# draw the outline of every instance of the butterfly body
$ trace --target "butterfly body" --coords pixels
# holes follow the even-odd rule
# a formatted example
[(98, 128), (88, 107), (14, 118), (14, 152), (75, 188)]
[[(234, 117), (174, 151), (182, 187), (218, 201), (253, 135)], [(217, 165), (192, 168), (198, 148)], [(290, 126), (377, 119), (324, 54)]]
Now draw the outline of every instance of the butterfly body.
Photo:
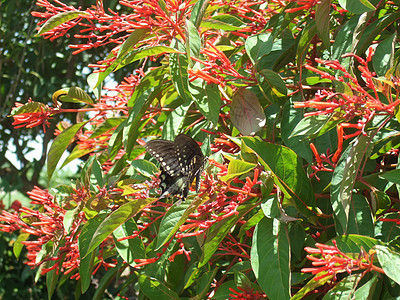
[(197, 142), (190, 137), (184, 134), (181, 134), (176, 137), (174, 141), (170, 141), (162, 139), (153, 140), (148, 142), (145, 147), (148, 152), (160, 163), (160, 168), (161, 172), (160, 177), (161, 182), (160, 185), (162, 192), (160, 199), (171, 195), (177, 195), (184, 199), (187, 197), (191, 183), (196, 179), (196, 190), (199, 191), (200, 177), (204, 161), (204, 156)]

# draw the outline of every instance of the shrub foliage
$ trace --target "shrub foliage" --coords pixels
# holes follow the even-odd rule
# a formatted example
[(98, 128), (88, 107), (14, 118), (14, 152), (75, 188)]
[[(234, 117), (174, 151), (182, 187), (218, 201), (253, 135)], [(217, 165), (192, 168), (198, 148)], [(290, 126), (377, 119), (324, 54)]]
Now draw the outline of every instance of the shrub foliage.
[[(27, 263), (46, 277), (49, 298), (67, 279), (77, 279), (77, 298), (95, 284), (95, 300), (104, 294), (155, 299), (203, 298), (224, 299), (285, 299), (354, 297), (358, 299), (380, 299), (398, 296), (400, 291), (399, 204), (400, 171), (398, 166), (400, 69), (397, 36), (400, 1), (356, 0), (253, 1), (249, 0), (139, 0), (104, 3), (100, 0), (90, 7), (76, 7), (57, 1), (39, 0), (33, 16), (40, 20), (38, 34), (51, 40), (67, 38), (72, 27), (75, 33), (70, 47), (76, 56), (100, 47), (113, 47), (107, 56), (89, 65), (88, 86), (72, 86), (54, 91), (52, 104), (31, 98), (26, 104), (17, 103), (11, 114), (16, 128), (41, 126), (45, 132), (55, 115), (76, 112), (76, 123), (59, 122), (47, 159), (47, 175), (56, 177), (61, 155), (69, 153), (62, 166), (78, 158), (84, 161), (76, 180), (45, 190), (37, 187), (29, 193), (33, 206), (2, 210), (0, 230), (21, 233), (13, 247), (18, 257), (23, 246), (27, 248)], [(196, 140), (207, 158), (198, 193), (193, 188), (183, 203), (174, 197), (160, 198), (158, 163), (146, 151), (144, 145), (153, 138), (172, 140), (183, 132)], [(125, 77), (120, 83), (113, 80), (122, 73)], [(65, 108), (65, 103), (74, 103), (76, 108)]]

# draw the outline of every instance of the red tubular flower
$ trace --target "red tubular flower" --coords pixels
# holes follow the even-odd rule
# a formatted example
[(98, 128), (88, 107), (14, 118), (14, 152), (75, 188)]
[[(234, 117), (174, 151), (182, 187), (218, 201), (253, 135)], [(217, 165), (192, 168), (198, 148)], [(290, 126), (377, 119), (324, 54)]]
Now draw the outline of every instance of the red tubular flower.
[(170, 256), (168, 260), (170, 261), (174, 261), (175, 257), (178, 255), (185, 254), (187, 261), (188, 261), (192, 260), (190, 258), (191, 251), (189, 251), (184, 248), (184, 244), (182, 242), (179, 244), (180, 248), (179, 250), (178, 250)]
[(374, 251), (369, 254), (362, 252), (359, 256), (355, 255), (351, 257), (339, 250), (335, 240), (332, 240), (333, 246), (317, 243), (314, 245), (318, 248), (305, 247), (304, 250), (311, 254), (317, 254), (321, 255), (321, 258), (309, 255), (306, 257), (312, 262), (313, 268), (304, 268), (300, 271), (306, 273), (311, 273), (314, 275), (319, 274), (322, 272), (326, 272), (314, 278), (315, 281), (325, 277), (333, 275), (333, 278), (336, 279), (336, 274), (346, 272), (350, 273), (357, 270), (364, 270), (365, 272), (376, 271), (384, 274), (384, 270), (373, 265), (373, 261)]
[(320, 2), (319, 0), (299, 0), (301, 1), (293, 0), (289, 0), (289, 2), (295, 2), (295, 3), (300, 6), (294, 8), (288, 9), (285, 10), (286, 13), (291, 13), (296, 12), (302, 10), (306, 10), (310, 9)]
[(217, 79), (209, 75), (208, 72), (206, 72), (202, 70), (198, 69), (196, 70), (188, 69), (188, 74), (196, 77), (204, 79), (207, 83), (211, 84), (210, 83), (220, 84), (221, 82)]
[[(336, 77), (311, 65), (306, 65), (305, 68), (320, 75), (324, 78), (334, 81), (340, 82), (348, 88), (352, 92), (334, 92), (329, 89), (322, 89), (318, 91), (313, 99), (302, 102), (294, 102), (294, 108), (311, 108), (315, 111), (309, 111), (304, 114), (305, 117), (330, 114), (335, 113), (335, 118), (342, 118), (342, 122), (337, 125), (338, 137), (338, 147), (332, 159), (333, 166), (337, 163), (343, 148), (343, 140), (353, 138), (366, 132), (365, 128), (376, 114), (387, 114), (390, 118), (394, 113), (394, 108), (400, 104), (400, 99), (393, 100), (391, 95), (400, 93), (394, 82), (398, 79), (390, 78), (393, 84), (379, 85), (379, 79), (375, 78), (376, 74), (370, 71), (368, 63), (371, 61), (373, 52), (372, 48), (368, 50), (368, 55), (366, 60), (352, 53), (345, 54), (343, 57), (352, 57), (359, 63), (358, 67), (362, 77), (366, 84), (360, 83), (358, 78), (347, 70), (338, 60), (323, 60), (316, 58), (315, 62), (319, 63), (338, 71), (337, 73), (342, 75)], [(379, 91), (385, 95), (389, 104), (380, 101)], [(322, 166), (319, 161), (317, 166), (312, 166), (315, 171), (322, 170)], [(346, 134), (345, 129), (351, 129), (350, 133)], [(396, 89), (395, 93), (391, 89)], [(348, 122), (354, 120), (352, 123)]]
[[(22, 206), (18, 212), (10, 213), (6, 211), (1, 211), (0, 218), (0, 222), (4, 222), (0, 227), (0, 231), (11, 232), (19, 230), (32, 235), (32, 239), (20, 242), (26, 246), (28, 260), (25, 264), (35, 267), (42, 265), (47, 262), (52, 262), (51, 266), (42, 268), (42, 275), (54, 269), (59, 270), (65, 274), (76, 272), (79, 266), (80, 260), (78, 244), (78, 240), (82, 222), (86, 221), (85, 213), (82, 211), (75, 216), (68, 233), (64, 227), (64, 218), (66, 210), (55, 201), (53, 196), (46, 191), (36, 187), (28, 193), (34, 206), (30, 208)], [(103, 249), (107, 248), (110, 249), (114, 246), (113, 237), (108, 237), (101, 245), (97, 257), (98, 265), (106, 268), (114, 266), (114, 264), (103, 260)], [(70, 206), (70, 202), (78, 203), (83, 200), (80, 196), (87, 197), (86, 191), (77, 190), (76, 193), (69, 198), (64, 199), (63, 204), (66, 207)], [(43, 245), (51, 240), (58, 247), (58, 251), (43, 257)], [(79, 278), (79, 272), (70, 278)], [(41, 259), (37, 260), (40, 254)]]
[(233, 293), (229, 294), (231, 300), (232, 299), (262, 299), (267, 298), (267, 295), (263, 293), (258, 291), (254, 291), (253, 289), (247, 290), (244, 289), (238, 286), (239, 287), (235, 287), (240, 291), (238, 291), (232, 288), (229, 288), (229, 290)]
[[(322, 78), (339, 81), (346, 85), (353, 91), (353, 95), (342, 93), (335, 93), (323, 89), (317, 93), (316, 98), (308, 101), (295, 103), (293, 107), (308, 107), (320, 110), (313, 114), (325, 114), (333, 112), (333, 110), (338, 109), (342, 112), (345, 118), (362, 117), (369, 121), (373, 111), (380, 111), (389, 114), (393, 114), (394, 107), (389, 98), (389, 105), (382, 103), (379, 98), (377, 88), (373, 80), (376, 73), (369, 71), (368, 62), (371, 60), (372, 52), (370, 49), (367, 60), (365, 60), (358, 56), (351, 53), (343, 55), (343, 57), (354, 57), (360, 64), (358, 68), (366, 82), (369, 89), (372, 90), (374, 96), (360, 84), (357, 78), (346, 70), (346, 68), (340, 64), (338, 60), (332, 61), (317, 59), (315, 61), (342, 72), (344, 76), (335, 77), (310, 65), (306, 65), (305, 68), (316, 73), (320, 74)], [(320, 102), (323, 98), (326, 102)], [(350, 79), (347, 81), (343, 78)]]
[[(25, 127), (28, 128), (32, 128), (43, 124), (43, 129), (45, 133), (46, 129), (46, 126), (49, 127), (49, 123), (48, 120), (51, 119), (52, 110), (46, 105), (38, 106), (39, 110), (20, 113), (18, 115), (18, 112), (12, 116), (14, 119), (13, 125), (17, 128)], [(13, 110), (24, 105), (16, 102), (16, 106)], [(30, 99), (28, 103), (33, 103)]]

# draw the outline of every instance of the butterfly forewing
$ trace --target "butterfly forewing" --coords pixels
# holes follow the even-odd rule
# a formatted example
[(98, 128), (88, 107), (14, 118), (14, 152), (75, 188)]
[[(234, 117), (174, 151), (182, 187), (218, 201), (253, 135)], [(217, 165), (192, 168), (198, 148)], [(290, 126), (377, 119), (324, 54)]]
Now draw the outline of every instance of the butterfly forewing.
[(204, 162), (204, 157), (197, 142), (187, 135), (182, 134), (177, 136), (173, 142), (160, 139), (151, 141), (146, 144), (146, 149), (161, 165), (160, 169), (161, 171), (160, 177), (161, 181), (160, 185), (162, 192), (161, 197), (165, 197), (168, 194), (181, 196), (184, 199), (187, 195), (191, 184), (196, 177), (196, 190), (198, 191), (201, 173)]
[(174, 142), (161, 139), (156, 139), (158, 140), (153, 140), (148, 142), (145, 147), (148, 152), (158, 161), (163, 168), (164, 172), (168, 173), (171, 176), (175, 176), (181, 173), (180, 170), (181, 170), (180, 163), (176, 154)]

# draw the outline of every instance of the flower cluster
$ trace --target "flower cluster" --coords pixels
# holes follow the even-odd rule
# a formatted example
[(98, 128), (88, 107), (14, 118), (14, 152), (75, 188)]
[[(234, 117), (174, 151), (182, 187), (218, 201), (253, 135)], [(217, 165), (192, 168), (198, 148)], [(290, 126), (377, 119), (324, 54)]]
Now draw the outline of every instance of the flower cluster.
[[(320, 89), (313, 99), (294, 103), (294, 108), (305, 108), (314, 109), (314, 111), (307, 112), (303, 115), (306, 117), (322, 115), (333, 115), (336, 119), (343, 120), (337, 125), (338, 141), (338, 147), (331, 159), (332, 163), (325, 160), (329, 155), (323, 157), (317, 154), (315, 146), (311, 145), (313, 151), (318, 165), (314, 167), (314, 171), (331, 171), (332, 169), (327, 169), (323, 166), (322, 161), (328, 162), (332, 167), (336, 164), (343, 149), (343, 140), (353, 138), (361, 134), (366, 134), (366, 128), (375, 115), (387, 115), (392, 118), (395, 109), (400, 103), (400, 99), (393, 99), (393, 95), (398, 94), (400, 90), (397, 84), (398, 79), (393, 76), (387, 79), (377, 78), (375, 72), (369, 70), (369, 63), (371, 62), (373, 54), (373, 49), (369, 48), (368, 54), (366, 59), (351, 53), (342, 56), (345, 58), (351, 58), (359, 63), (358, 68), (360, 75), (363, 79), (364, 83), (360, 82), (356, 75), (351, 73), (337, 60), (331, 61), (315, 58), (315, 62), (337, 71), (341, 75), (335, 76), (325, 71), (308, 64), (305, 68), (320, 75), (324, 79), (328, 79), (333, 82), (337, 82), (337, 86), (342, 85), (347, 88), (342, 88), (343, 92), (335, 91), (331, 89)], [(379, 95), (385, 95), (386, 104)], [(344, 129), (348, 129), (353, 132), (346, 134)]]
[(267, 295), (266, 294), (259, 291), (254, 291), (253, 289), (247, 290), (244, 289), (238, 286), (237, 288), (238, 290), (232, 288), (228, 289), (232, 292), (228, 295), (232, 298), (230, 299), (263, 299), (267, 298)]
[[(36, 187), (28, 194), (31, 199), (32, 208), (23, 206), (13, 213), (3, 210), (0, 215), (0, 222), (5, 222), (0, 225), (0, 231), (7, 232), (12, 232), (19, 231), (30, 235), (31, 239), (20, 242), (27, 247), (27, 264), (33, 268), (40, 266), (42, 275), (54, 269), (65, 274), (75, 274), (71, 277), (79, 280), (79, 273), (75, 273), (78, 269), (80, 261), (78, 243), (78, 239), (81, 227), (87, 220), (84, 211), (79, 212), (72, 220), (68, 226), (65, 219), (68, 206), (87, 200), (88, 194), (84, 189), (75, 191), (65, 203), (65, 207), (61, 207), (56, 200), (48, 191)], [(102, 257), (103, 250), (98, 254), (99, 264), (96, 270), (101, 266), (108, 267), (116, 265), (112, 262), (106, 262)], [(110, 248), (112, 239), (106, 239), (102, 244), (101, 249)]]
[[(309, 273), (319, 276), (313, 277), (316, 281), (326, 277), (331, 277), (335, 280), (338, 273), (346, 272), (350, 274), (355, 271), (362, 270), (366, 273), (372, 271), (376, 271), (384, 274), (384, 271), (380, 268), (373, 265), (374, 251), (369, 254), (362, 251), (360, 254), (353, 257), (346, 254), (339, 250), (335, 240), (332, 240), (333, 246), (317, 243), (314, 245), (318, 248), (305, 247), (305, 251), (313, 255), (307, 255), (307, 258), (312, 262), (313, 268), (303, 268), (301, 271), (305, 273)], [(321, 258), (315, 257), (320, 254)]]
[[(306, 69), (321, 75), (322, 78), (340, 82), (346, 86), (351, 93), (347, 92), (335, 92), (331, 90), (322, 89), (317, 93), (315, 98), (302, 102), (294, 102), (294, 108), (313, 108), (317, 111), (305, 113), (305, 116), (329, 114), (336, 112), (341, 114), (343, 119), (349, 121), (358, 117), (357, 124), (351, 125), (347, 123), (341, 125), (346, 128), (354, 126), (358, 129), (358, 133), (361, 133), (367, 122), (371, 120), (375, 113), (393, 114), (395, 107), (400, 104), (400, 99), (393, 99), (390, 88), (397, 86), (398, 79), (393, 77), (388, 80), (381, 81), (376, 76), (375, 72), (369, 70), (368, 64), (372, 61), (373, 49), (370, 48), (366, 60), (352, 53), (344, 55), (342, 58), (351, 57), (358, 61), (359, 65), (358, 68), (364, 81), (365, 86), (359, 81), (357, 77), (349, 72), (338, 60), (332, 61), (323, 60), (316, 58), (316, 62), (338, 71), (341, 75), (336, 77), (311, 65), (305, 65)], [(387, 96), (387, 103), (383, 103), (378, 94), (380, 92)], [(379, 81), (382, 84), (378, 85)]]
[(298, 6), (294, 8), (286, 9), (285, 12), (290, 13), (291, 13), (303, 10), (309, 10), (313, 8), (316, 4), (322, 2), (319, 0), (303, 0), (299, 1), (293, 0), (289, 0), (289, 2), (296, 3)]
[[(46, 105), (41, 104), (35, 105), (31, 98), (26, 105), (16, 102), (13, 111), (23, 110), (21, 112), (13, 114), (14, 122), (11, 124), (17, 128), (25, 127), (27, 128), (31, 128), (42, 125), (44, 133), (49, 125), (49, 121), (53, 113), (51, 109)], [(27, 109), (22, 108), (25, 106)]]

